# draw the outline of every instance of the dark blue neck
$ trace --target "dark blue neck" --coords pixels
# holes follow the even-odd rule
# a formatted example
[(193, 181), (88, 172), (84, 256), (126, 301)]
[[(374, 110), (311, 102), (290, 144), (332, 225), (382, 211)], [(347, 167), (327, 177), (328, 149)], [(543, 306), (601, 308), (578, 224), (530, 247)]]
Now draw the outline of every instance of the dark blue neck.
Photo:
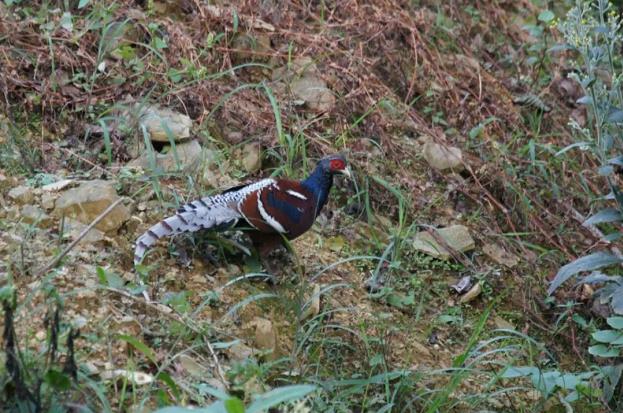
[(328, 200), (328, 196), (332, 185), (333, 179), (332, 175), (324, 171), (322, 167), (319, 164), (309, 176), (300, 183), (314, 194), (314, 200), (316, 204), (316, 216), (318, 215)]

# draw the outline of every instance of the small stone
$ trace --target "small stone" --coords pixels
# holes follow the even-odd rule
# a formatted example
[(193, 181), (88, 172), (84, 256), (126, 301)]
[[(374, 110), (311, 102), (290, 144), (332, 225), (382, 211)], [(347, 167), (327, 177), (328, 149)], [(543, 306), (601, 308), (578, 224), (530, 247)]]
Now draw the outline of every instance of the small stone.
[(243, 361), (250, 358), (253, 354), (253, 349), (241, 342), (237, 342), (227, 349), (227, 352), (230, 358), (235, 361)]
[(192, 119), (186, 115), (164, 108), (153, 106), (148, 108), (144, 111), (140, 121), (142, 126), (144, 126), (149, 134), (152, 141), (163, 142), (170, 142), (169, 134), (176, 143), (190, 137), (190, 130), (192, 126)]
[(81, 365), (81, 370), (83, 370), (87, 375), (91, 376), (95, 375), (99, 373), (99, 370), (97, 366), (92, 362), (86, 362), (82, 364)]
[(204, 164), (203, 171), (201, 177), (202, 183), (210, 187), (218, 189), (232, 187), (240, 184), (241, 183), (230, 177), (229, 172), (230, 167), (228, 161), (224, 161), (219, 164)]
[(202, 150), (201, 146), (197, 140), (193, 140), (189, 142), (177, 144), (174, 151), (171, 147), (163, 158), (158, 159), (158, 164), (166, 171), (190, 171), (198, 167), (200, 162), (202, 159)]
[(29, 224), (33, 224), (42, 228), (46, 228), (52, 225), (53, 221), (47, 213), (42, 209), (36, 206), (32, 205), (24, 205), (20, 212), (21, 217), (24, 222)]
[[(56, 206), (54, 212), (56, 216), (63, 216), (77, 220), (84, 224), (89, 224), (114, 202), (118, 200), (119, 198), (112, 183), (102, 180), (84, 181), (79, 187), (70, 189), (62, 194), (56, 202)], [(130, 217), (129, 209), (124, 205), (120, 203), (105, 217), (94, 227), (103, 232), (114, 231), (123, 225)]]
[(26, 204), (30, 203), (34, 200), (34, 196), (33, 189), (27, 186), (20, 185), (20, 186), (15, 187), (10, 190), (7, 195), (11, 199), (15, 202), (22, 204)]
[(74, 180), (69, 179), (66, 179), (48, 184), (41, 187), (41, 190), (45, 192), (56, 192), (66, 188), (67, 187), (73, 183), (74, 183)]
[(244, 145), (242, 149), (242, 165), (247, 173), (253, 173), (257, 171), (261, 168), (261, 145), (256, 142), (250, 143)]
[[(176, 144), (175, 149), (169, 148), (168, 152), (164, 153), (155, 153), (155, 159), (157, 168), (161, 168), (166, 172), (173, 172), (182, 171), (187, 172), (196, 169), (199, 165), (203, 155), (201, 145), (195, 140)], [(128, 167), (139, 167), (145, 169), (151, 169), (150, 154), (144, 153), (138, 158), (128, 163)]]
[(290, 86), (294, 96), (304, 102), (308, 108), (312, 111), (320, 113), (331, 111), (335, 106), (335, 97), (332, 91), (327, 87), (325, 81), (319, 78), (309, 77), (303, 77), (292, 82)]
[(274, 328), (273, 324), (270, 320), (258, 317), (257, 317), (250, 323), (255, 329), (255, 343), (258, 348), (264, 350), (270, 350), (274, 354), (276, 351), (276, 345), (277, 341), (276, 332)]
[(496, 262), (499, 264), (504, 265), (510, 268), (516, 266), (519, 262), (519, 258), (515, 255), (507, 251), (502, 247), (497, 244), (493, 243), (491, 244), (487, 244), (483, 246), (483, 252)]
[(513, 324), (503, 318), (499, 316), (495, 316), (493, 320), (497, 329), (500, 329), (515, 330), (515, 328)]
[(430, 166), (436, 169), (441, 170), (450, 169), (459, 172), (464, 169), (461, 150), (458, 148), (439, 144), (428, 140), (424, 145), (423, 150), (423, 156)]
[(409, 346), (411, 350), (412, 354), (416, 354), (418, 359), (423, 358), (431, 359), (432, 355), (430, 351), (426, 346), (422, 344), (417, 341), (412, 341), (410, 345)]
[[(475, 248), (475, 242), (471, 236), (468, 229), (462, 225), (454, 225), (449, 227), (443, 228), (437, 230), (438, 235), (452, 248), (460, 252), (466, 252)], [(422, 231), (417, 233), (414, 239), (413, 246), (415, 250), (421, 251), (434, 257), (446, 260), (451, 257), (450, 252), (440, 245), (428, 231)]]
[(136, 371), (132, 371), (117, 369), (113, 370), (103, 371), (100, 376), (102, 380), (106, 381), (115, 379), (124, 379), (130, 382), (135, 385), (144, 385), (152, 383), (154, 381), (154, 377), (150, 374), (142, 372)]
[[(69, 218), (65, 218), (64, 223), (63, 230), (63, 234), (73, 240), (77, 238), (87, 226), (79, 221)], [(82, 239), (80, 243), (90, 244), (94, 244), (101, 241), (105, 239), (105, 234), (101, 231), (93, 227)]]
[(206, 373), (206, 369), (193, 358), (186, 354), (182, 354), (179, 358), (180, 365), (192, 376), (197, 377), (204, 377)]
[(459, 300), (461, 304), (467, 303), (473, 300), (478, 297), (481, 293), (482, 292), (482, 288), (481, 283), (476, 283), (467, 293), (462, 296), (461, 296), (460, 300)]
[(204, 382), (210, 386), (214, 388), (222, 391), (226, 393), (227, 389), (223, 383), (219, 380), (213, 377), (205, 378), (205, 376), (204, 375), (203, 380)]
[(86, 318), (80, 315), (79, 315), (75, 317), (72, 322), (72, 327), (76, 329), (80, 329), (86, 326), (88, 321), (87, 320)]
[(585, 301), (589, 300), (594, 296), (595, 292), (592, 286), (588, 284), (582, 284), (582, 288), (580, 296), (580, 300)]
[(276, 90), (285, 89), (285, 84), (289, 84), (289, 86), (294, 98), (294, 103), (298, 103), (303, 104), (312, 111), (321, 113), (332, 110), (335, 106), (336, 99), (332, 91), (328, 88), (326, 83), (321, 77), (320, 72), (313, 60), (309, 57), (302, 57), (294, 59), (289, 65), (276, 69), (273, 73), (273, 79), (277, 81), (274, 86)]
[(41, 206), (47, 210), (51, 210), (54, 209), (57, 196), (54, 194), (48, 192), (44, 192), (41, 196)]
[(309, 297), (308, 302), (308, 306), (306, 307), (302, 317), (304, 319), (312, 318), (319, 314), (320, 310), (320, 293), (321, 289), (319, 284), (314, 284), (311, 297)]

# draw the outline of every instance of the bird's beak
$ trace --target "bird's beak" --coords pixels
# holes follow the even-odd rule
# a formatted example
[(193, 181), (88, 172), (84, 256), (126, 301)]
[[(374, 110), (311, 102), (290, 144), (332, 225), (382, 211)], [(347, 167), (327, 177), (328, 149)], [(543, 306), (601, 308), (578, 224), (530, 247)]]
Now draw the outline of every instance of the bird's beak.
[(339, 171), (341, 174), (345, 175), (349, 178), (352, 179), (352, 174), (349, 168), (347, 167)]

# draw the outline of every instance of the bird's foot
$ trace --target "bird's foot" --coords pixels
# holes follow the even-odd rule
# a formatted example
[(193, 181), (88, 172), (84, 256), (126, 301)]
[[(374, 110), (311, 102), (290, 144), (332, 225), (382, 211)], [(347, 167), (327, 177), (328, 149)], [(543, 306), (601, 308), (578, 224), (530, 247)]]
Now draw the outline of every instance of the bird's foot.
[(189, 244), (188, 240), (182, 239), (176, 239), (173, 243), (173, 250), (171, 254), (175, 259), (178, 264), (183, 267), (189, 267), (192, 263), (191, 253), (189, 254)]
[(282, 273), (278, 265), (277, 265), (271, 260), (267, 258), (262, 258), (262, 266), (264, 270), (263, 272), (267, 275), (266, 281), (271, 285), (278, 285), (282, 277)]
[(272, 276), (275, 283), (281, 283), (297, 279), (297, 270), (296, 261), (288, 250), (284, 247), (281, 247), (274, 250), (262, 258), (262, 264), (267, 273), (268, 273)]
[(244, 268), (247, 273), (251, 273), (255, 274), (252, 280), (265, 281), (272, 285), (276, 285), (276, 278), (273, 274), (272, 267), (264, 261), (267, 261), (256, 252), (251, 255), (244, 257)]

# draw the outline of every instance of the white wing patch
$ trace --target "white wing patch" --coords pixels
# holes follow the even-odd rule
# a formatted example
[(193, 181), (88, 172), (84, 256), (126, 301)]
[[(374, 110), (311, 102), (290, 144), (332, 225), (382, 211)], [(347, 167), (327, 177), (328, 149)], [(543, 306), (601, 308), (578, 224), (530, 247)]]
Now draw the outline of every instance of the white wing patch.
[(266, 211), (261, 200), (261, 191), (258, 191), (257, 196), (257, 204), (259, 212), (261, 216), (266, 222), (270, 226), (280, 233), (285, 233), (287, 232), (281, 224), (273, 217)]
[(241, 208), (248, 195), (249, 195), (255, 191), (258, 191), (258, 198), (261, 192), (257, 190), (259, 190), (266, 187), (271, 185), (276, 186), (276, 181), (273, 179), (267, 178), (269, 179), (264, 179), (257, 182), (241, 189), (238, 193), (237, 191), (236, 194), (240, 193), (242, 196), (237, 200), (237, 204), (236, 208), (239, 213), (245, 220), (249, 224), (253, 227), (257, 229), (251, 220), (249, 220), (242, 210)]
[(307, 200), (307, 197), (304, 195), (300, 193), (293, 190), (288, 189), (287, 191), (286, 189), (286, 193), (292, 196), (303, 200)]

